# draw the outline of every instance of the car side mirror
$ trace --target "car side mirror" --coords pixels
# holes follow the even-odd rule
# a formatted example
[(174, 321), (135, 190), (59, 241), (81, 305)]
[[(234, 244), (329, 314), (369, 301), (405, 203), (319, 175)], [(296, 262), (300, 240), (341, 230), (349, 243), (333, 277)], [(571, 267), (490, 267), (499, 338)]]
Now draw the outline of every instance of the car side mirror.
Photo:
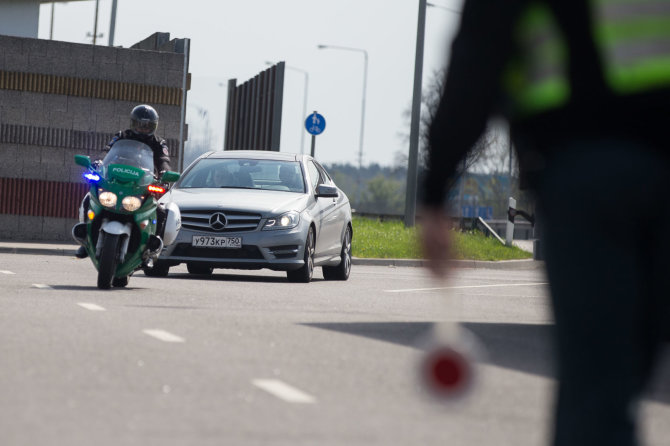
[(75, 158), (75, 162), (76, 164), (86, 168), (90, 168), (91, 166), (91, 161), (89, 156), (83, 155), (75, 155), (74, 158)]
[(339, 196), (338, 191), (336, 187), (327, 185), (325, 184), (319, 184), (316, 189), (316, 196), (318, 197), (329, 198), (335, 198)]
[(168, 171), (164, 172), (160, 180), (161, 183), (170, 183), (175, 182), (180, 178), (180, 174), (176, 172), (172, 171)]

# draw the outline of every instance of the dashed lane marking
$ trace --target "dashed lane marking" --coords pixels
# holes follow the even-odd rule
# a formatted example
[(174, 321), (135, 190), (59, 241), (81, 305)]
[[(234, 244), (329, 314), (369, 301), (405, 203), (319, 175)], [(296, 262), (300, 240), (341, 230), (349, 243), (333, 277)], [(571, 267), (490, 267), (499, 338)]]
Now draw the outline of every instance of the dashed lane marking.
[(142, 332), (148, 335), (164, 342), (181, 343), (185, 342), (185, 339), (181, 337), (163, 330), (159, 329), (146, 329)]
[(0, 270), (0, 273), (8, 275), (15, 275), (15, 273), (11, 271), (5, 270)]
[(106, 311), (106, 309), (98, 305), (91, 303), (78, 303), (77, 305), (81, 306), (81, 307), (91, 311)]
[(269, 379), (252, 379), (252, 384), (256, 386), (278, 398), (291, 403), (308, 404), (312, 404), (316, 402), (316, 399), (312, 396), (279, 380)]
[(385, 290), (383, 291), (392, 293), (407, 292), (425, 291), (448, 290), (466, 289), (487, 288), (508, 287), (531, 286), (541, 286), (548, 285), (548, 283), (540, 282), (532, 282), (530, 283), (499, 284), (481, 285), (459, 286), (445, 287), (423, 288), (407, 289)]
[(33, 284), (32, 286), (33, 288), (44, 289), (54, 289), (50, 286), (45, 284)]

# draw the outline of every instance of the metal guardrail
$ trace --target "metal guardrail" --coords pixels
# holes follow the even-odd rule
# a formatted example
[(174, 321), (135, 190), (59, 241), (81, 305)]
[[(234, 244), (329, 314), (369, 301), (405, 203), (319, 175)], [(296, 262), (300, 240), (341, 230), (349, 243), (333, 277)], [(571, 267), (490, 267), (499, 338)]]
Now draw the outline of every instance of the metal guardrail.
[(359, 212), (352, 208), (352, 215), (355, 216), (367, 218), (377, 219), (381, 221), (392, 220), (403, 220), (405, 215), (399, 214), (386, 214), (366, 212)]

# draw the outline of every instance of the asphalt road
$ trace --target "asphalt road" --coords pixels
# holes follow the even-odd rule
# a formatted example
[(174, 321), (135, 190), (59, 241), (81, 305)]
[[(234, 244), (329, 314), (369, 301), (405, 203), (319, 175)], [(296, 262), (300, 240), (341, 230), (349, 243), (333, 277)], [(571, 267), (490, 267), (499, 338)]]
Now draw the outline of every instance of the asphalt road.
[[(554, 384), (550, 340), (552, 327), (544, 278), (540, 271), (456, 270), (447, 285), (430, 282), (422, 269), (355, 266), (348, 282), (325, 282), (318, 271), (312, 284), (288, 284), (283, 273), (221, 270), (206, 280), (189, 275), (183, 265), (173, 269), (167, 279), (147, 278), (141, 272), (132, 277), (128, 288), (101, 292), (95, 287), (96, 273), (90, 261), (70, 257), (0, 254), (0, 445), (425, 445), (429, 444), (518, 446), (547, 444)], [(424, 395), (416, 381), (417, 365), (423, 354), (421, 341), (435, 321), (455, 320), (476, 334), (487, 351), (477, 362), (478, 379), (471, 394), (457, 403), (439, 404)], [(670, 359), (666, 361), (653, 390), (643, 404), (644, 432), (648, 445), (670, 445)]]

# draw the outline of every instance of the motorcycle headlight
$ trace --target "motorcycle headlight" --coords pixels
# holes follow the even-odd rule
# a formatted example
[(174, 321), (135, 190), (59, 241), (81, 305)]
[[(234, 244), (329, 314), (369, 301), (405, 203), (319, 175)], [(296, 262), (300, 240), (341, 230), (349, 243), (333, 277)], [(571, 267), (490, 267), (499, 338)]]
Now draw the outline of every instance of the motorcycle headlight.
[(300, 220), (299, 212), (291, 211), (275, 217), (268, 218), (262, 230), (292, 229), (297, 226)]
[(117, 200), (117, 195), (111, 192), (105, 191), (99, 193), (98, 198), (100, 202), (103, 206), (112, 208), (116, 206)]
[(140, 208), (142, 204), (142, 200), (139, 197), (135, 196), (126, 196), (122, 201), (122, 205), (125, 210), (131, 212), (136, 210)]

